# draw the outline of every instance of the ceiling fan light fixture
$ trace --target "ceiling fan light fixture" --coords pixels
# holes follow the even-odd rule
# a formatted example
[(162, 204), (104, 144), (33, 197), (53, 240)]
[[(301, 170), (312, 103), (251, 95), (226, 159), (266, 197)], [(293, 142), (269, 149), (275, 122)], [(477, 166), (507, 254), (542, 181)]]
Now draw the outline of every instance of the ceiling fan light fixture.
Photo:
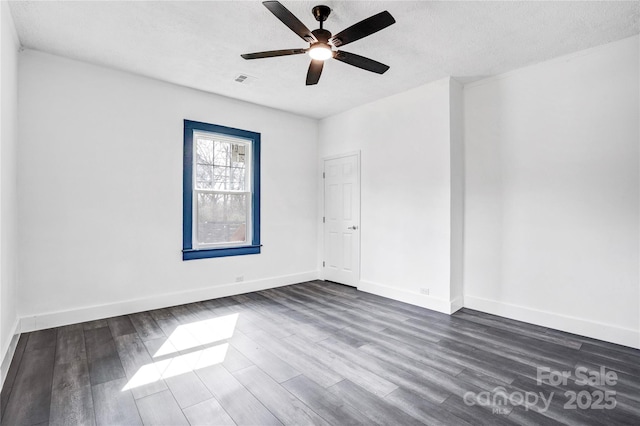
[(333, 52), (330, 46), (325, 43), (319, 42), (312, 45), (308, 51), (310, 57), (315, 60), (319, 60), (323, 61), (332, 57), (333, 57)]

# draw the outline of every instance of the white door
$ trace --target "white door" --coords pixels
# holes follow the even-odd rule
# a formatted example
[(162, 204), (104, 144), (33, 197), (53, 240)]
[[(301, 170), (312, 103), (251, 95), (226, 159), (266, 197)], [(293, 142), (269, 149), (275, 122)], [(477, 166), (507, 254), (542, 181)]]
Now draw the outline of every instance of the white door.
[(359, 153), (324, 160), (324, 246), (323, 275), (324, 279), (356, 287), (359, 280), (360, 256), (360, 190)]

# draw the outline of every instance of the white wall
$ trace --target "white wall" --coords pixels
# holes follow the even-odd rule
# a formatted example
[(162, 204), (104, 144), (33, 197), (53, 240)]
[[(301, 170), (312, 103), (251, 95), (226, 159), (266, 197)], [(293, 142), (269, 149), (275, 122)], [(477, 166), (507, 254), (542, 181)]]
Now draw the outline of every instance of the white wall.
[[(360, 289), (449, 313), (451, 307), (450, 290), (451, 189), (449, 104), (450, 100), (450, 79), (444, 79), (421, 87), (355, 108), (346, 112), (321, 120), (319, 130), (319, 158), (359, 150), (361, 154), (361, 275)], [(420, 294), (420, 288), (429, 288), (429, 295)], [(324, 243), (320, 238), (319, 247)]]
[(465, 306), (626, 345), (640, 347), (639, 264), (639, 45), (637, 36), (465, 86), (464, 96), (466, 173), (465, 242)]
[(1, 47), (0, 70), (0, 111), (0, 266), (0, 354), (1, 358), (0, 369), (0, 384), (4, 381), (16, 340), (17, 313), (16, 309), (17, 265), (17, 212), (16, 169), (16, 151), (18, 136), (17, 100), (18, 78), (18, 55), (19, 43), (12, 19), (6, 2), (0, 2), (0, 14), (1, 28), (0, 43)]
[[(303, 281), (317, 277), (316, 252), (316, 189), (317, 121), (306, 118), (117, 71), (28, 50), (21, 53), (19, 104), (20, 132), (19, 158), (20, 270), (19, 314), (24, 317), (23, 330), (152, 308)], [(261, 218), (263, 251), (258, 255), (182, 261), (182, 177), (183, 119), (208, 122), (262, 133)], [(243, 275), (244, 283), (234, 282)]]
[(0, 166), (0, 387), (4, 380), (14, 347), (17, 321), (16, 302), (17, 238), (16, 151), (18, 136), (17, 99), (18, 77), (18, 55), (19, 43), (7, 3), (3, 0), (0, 4)]
[(464, 142), (463, 131), (464, 125), (463, 108), (463, 85), (451, 78), (450, 85), (450, 100), (449, 104), (450, 126), (451, 202), (451, 246), (450, 250), (451, 260), (450, 298), (452, 305), (451, 312), (456, 311), (464, 305), (463, 294), (463, 276), (464, 228)]

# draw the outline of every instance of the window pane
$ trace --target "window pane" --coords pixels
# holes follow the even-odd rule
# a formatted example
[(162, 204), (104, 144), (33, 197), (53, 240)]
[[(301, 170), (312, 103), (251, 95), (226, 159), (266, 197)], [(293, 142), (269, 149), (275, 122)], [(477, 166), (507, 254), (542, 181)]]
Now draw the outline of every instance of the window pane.
[(230, 144), (226, 142), (215, 141), (214, 146), (214, 164), (221, 166), (227, 166), (229, 162), (230, 158)]
[(247, 194), (205, 194), (199, 193), (197, 197), (198, 219), (197, 238), (200, 244), (204, 244), (234, 242), (242, 242), (246, 240), (245, 236), (247, 221)]
[(213, 140), (208, 139), (198, 138), (196, 146), (196, 153), (197, 155), (196, 160), (197, 164), (213, 164)]
[(232, 190), (245, 191), (245, 171), (244, 167), (230, 167), (214, 166), (213, 170), (214, 178), (214, 189), (219, 190)]
[(196, 188), (201, 189), (213, 189), (213, 166), (209, 165), (197, 164), (196, 167)]
[(245, 183), (246, 173), (246, 164), (245, 159), (246, 145), (216, 140), (215, 137), (209, 139), (201, 137), (196, 137), (196, 180), (195, 184), (197, 189), (212, 189), (226, 191), (247, 191)]
[(246, 173), (245, 162), (245, 156), (246, 146), (242, 144), (238, 144), (215, 140), (212, 146), (213, 154), (212, 153), (214, 167), (213, 174), (212, 188), (218, 190), (229, 190), (246, 191), (245, 180)]
[(213, 149), (214, 141), (209, 139), (197, 138), (196, 143), (196, 188), (201, 189), (209, 189), (213, 188)]

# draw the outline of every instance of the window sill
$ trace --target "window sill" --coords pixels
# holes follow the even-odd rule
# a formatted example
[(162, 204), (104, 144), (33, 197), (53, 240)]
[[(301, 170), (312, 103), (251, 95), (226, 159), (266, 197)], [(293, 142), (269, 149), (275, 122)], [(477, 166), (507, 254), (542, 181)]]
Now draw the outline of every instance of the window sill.
[(222, 257), (244, 255), (256, 254), (260, 253), (261, 245), (246, 245), (248, 246), (228, 247), (224, 248), (206, 249), (197, 250), (191, 249), (183, 249), (183, 260), (188, 260), (208, 258)]

